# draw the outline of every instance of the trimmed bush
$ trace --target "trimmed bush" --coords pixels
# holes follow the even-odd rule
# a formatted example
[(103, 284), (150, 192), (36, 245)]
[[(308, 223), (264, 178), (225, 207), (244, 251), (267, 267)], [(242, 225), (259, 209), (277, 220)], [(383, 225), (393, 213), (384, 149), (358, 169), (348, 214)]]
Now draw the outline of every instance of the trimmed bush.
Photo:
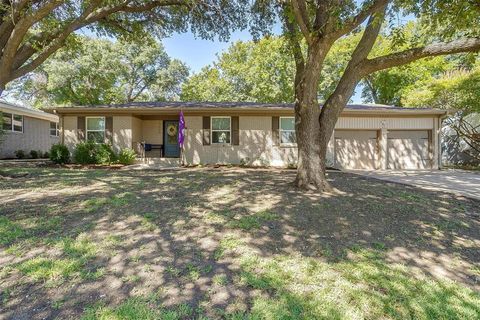
[(96, 162), (95, 154), (96, 152), (96, 144), (92, 142), (81, 142), (76, 145), (73, 154), (73, 158), (74, 162), (81, 164), (95, 164)]
[(50, 158), (50, 160), (57, 164), (64, 164), (69, 162), (70, 158), (70, 153), (68, 149), (65, 145), (61, 144), (55, 144), (51, 146), (50, 152), (46, 152), (44, 156)]
[(110, 145), (106, 144), (99, 144), (92, 142), (84, 142), (77, 144), (74, 153), (74, 162), (81, 164), (108, 164), (116, 161), (116, 156)]
[(50, 158), (50, 154), (47, 150), (43, 155), (43, 158), (47, 159)]
[(95, 157), (97, 165), (98, 164), (110, 164), (116, 161), (117, 157), (110, 144), (100, 144), (98, 145), (97, 146), (97, 151)]
[(38, 159), (39, 157), (39, 153), (35, 150), (31, 150), (30, 153), (30, 157), (33, 159)]
[(16, 158), (20, 159), (24, 159), (25, 157), (25, 152), (22, 150), (16, 150), (14, 153), (16, 157)]
[(120, 163), (125, 165), (129, 165), (133, 164), (136, 158), (136, 154), (134, 150), (130, 148), (125, 148), (121, 150), (118, 156), (119, 161)]

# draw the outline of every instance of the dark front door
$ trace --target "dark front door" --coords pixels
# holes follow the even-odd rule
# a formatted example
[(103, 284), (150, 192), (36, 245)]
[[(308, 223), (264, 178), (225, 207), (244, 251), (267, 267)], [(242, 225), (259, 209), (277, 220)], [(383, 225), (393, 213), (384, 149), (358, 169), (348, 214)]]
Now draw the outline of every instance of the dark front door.
[(165, 157), (180, 157), (180, 149), (178, 143), (178, 133), (179, 121), (171, 120), (165, 120), (164, 123), (164, 153)]

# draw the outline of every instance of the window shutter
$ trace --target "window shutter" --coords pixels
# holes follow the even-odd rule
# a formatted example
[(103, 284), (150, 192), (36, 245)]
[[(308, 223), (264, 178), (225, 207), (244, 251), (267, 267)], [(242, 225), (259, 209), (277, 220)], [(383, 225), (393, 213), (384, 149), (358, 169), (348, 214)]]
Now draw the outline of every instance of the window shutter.
[(237, 116), (233, 116), (231, 117), (232, 127), (232, 144), (235, 145), (239, 145), (239, 117)]
[(110, 144), (113, 143), (113, 117), (110, 116), (105, 118), (105, 137), (106, 139)]
[(280, 145), (279, 126), (279, 117), (274, 117), (276, 116), (272, 117), (272, 125), (273, 145), (276, 146)]
[(79, 117), (81, 116), (77, 117), (77, 136), (79, 141), (85, 141), (85, 125), (86, 127), (85, 117)]
[(203, 133), (203, 145), (210, 145), (210, 117), (208, 116), (204, 116), (203, 119), (203, 127), (202, 125)]

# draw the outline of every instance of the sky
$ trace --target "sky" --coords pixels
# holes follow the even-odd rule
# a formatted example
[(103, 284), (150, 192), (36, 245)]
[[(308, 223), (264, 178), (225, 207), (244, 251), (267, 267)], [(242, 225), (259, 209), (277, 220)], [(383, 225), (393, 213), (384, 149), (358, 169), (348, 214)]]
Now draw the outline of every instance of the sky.
[[(197, 72), (201, 70), (201, 68), (214, 62), (219, 54), (224, 51), (233, 43), (240, 40), (245, 41), (252, 40), (252, 35), (246, 30), (232, 33), (229, 42), (222, 42), (217, 39), (215, 40), (205, 40), (195, 37), (191, 32), (183, 33), (177, 33), (168, 38), (163, 39), (162, 42), (169, 56), (180, 60), (187, 64), (190, 68), (191, 72)], [(356, 91), (352, 99), (352, 103), (361, 103), (361, 87), (357, 87)], [(280, 30), (280, 26), (274, 29), (274, 34), (279, 34)]]

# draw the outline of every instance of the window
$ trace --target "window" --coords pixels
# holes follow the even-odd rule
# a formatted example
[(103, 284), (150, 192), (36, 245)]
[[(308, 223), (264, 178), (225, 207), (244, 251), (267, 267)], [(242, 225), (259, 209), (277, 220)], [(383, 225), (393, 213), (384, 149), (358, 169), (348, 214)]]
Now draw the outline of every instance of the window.
[(86, 120), (86, 133), (87, 141), (92, 141), (98, 143), (104, 143), (105, 139), (105, 117), (87, 117)]
[(23, 117), (24, 116), (15, 114), (7, 113), (2, 113), (3, 123), (3, 129), (6, 131), (18, 132), (22, 133), (23, 131)]
[(279, 125), (280, 133), (280, 143), (286, 145), (296, 144), (295, 123), (295, 118), (293, 117), (280, 117), (280, 127)]
[(9, 113), (2, 113), (3, 121), (3, 130), (8, 131), (12, 131), (12, 117), (13, 115)]
[(231, 135), (231, 117), (211, 117), (211, 124), (212, 144), (229, 144), (231, 140), (230, 141)]
[(59, 136), (59, 132), (58, 123), (56, 122), (50, 122), (50, 135), (53, 136)]

